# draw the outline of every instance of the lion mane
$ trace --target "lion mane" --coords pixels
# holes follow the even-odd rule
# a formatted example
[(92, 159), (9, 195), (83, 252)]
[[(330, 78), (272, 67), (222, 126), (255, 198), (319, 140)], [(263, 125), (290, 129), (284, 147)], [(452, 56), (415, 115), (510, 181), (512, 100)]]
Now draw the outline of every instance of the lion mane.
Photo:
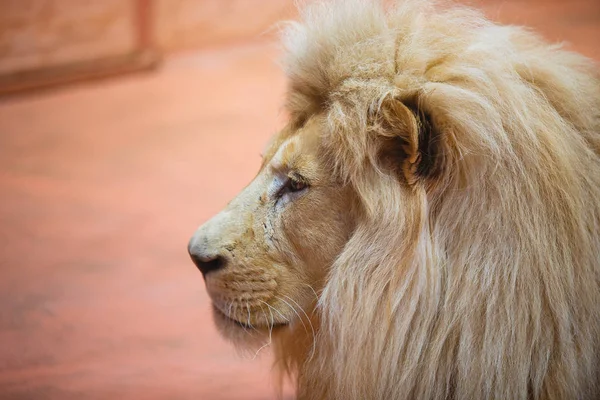
[(378, 1), (315, 2), (301, 10), (301, 20), (284, 28), (285, 68), (289, 81), (287, 107), (292, 123), (300, 126), (313, 114), (325, 115), (327, 157), (337, 174), (358, 193), (365, 215), (330, 269), (312, 319), (317, 331), (314, 341), (299, 330), (274, 342), (277, 366), (297, 379), (299, 399), (599, 399), (600, 395), (600, 84), (596, 66), (589, 59), (545, 42), (522, 28), (497, 25), (467, 7), (408, 0), (387, 9)]

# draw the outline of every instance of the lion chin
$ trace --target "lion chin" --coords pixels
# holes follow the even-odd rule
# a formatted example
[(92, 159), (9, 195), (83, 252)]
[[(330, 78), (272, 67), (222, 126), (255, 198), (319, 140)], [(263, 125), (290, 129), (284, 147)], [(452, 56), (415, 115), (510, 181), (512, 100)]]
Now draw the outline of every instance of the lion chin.
[(288, 324), (271, 325), (267, 327), (256, 327), (230, 318), (213, 305), (211, 308), (214, 322), (217, 329), (221, 336), (232, 344), (242, 353), (247, 353), (254, 356), (257, 352), (270, 345), (274, 336), (279, 335), (282, 330), (288, 328)]
[(213, 320), (220, 335), (236, 347), (241, 353), (250, 353), (254, 351), (258, 351), (265, 343), (268, 343), (269, 335), (268, 331), (261, 328), (254, 328), (230, 318), (213, 306), (212, 309)]
[(387, 10), (375, 0), (313, 1), (284, 32), (288, 124), (268, 143), (258, 175), (226, 208), (201, 226), (189, 241), (188, 252), (203, 276), (219, 332), (239, 348), (256, 352), (271, 347), (277, 368), (295, 382), (299, 400), (504, 399), (600, 399), (600, 78), (596, 64), (582, 56), (548, 44), (527, 30), (494, 24), (472, 9), (422, 0), (404, 0)]

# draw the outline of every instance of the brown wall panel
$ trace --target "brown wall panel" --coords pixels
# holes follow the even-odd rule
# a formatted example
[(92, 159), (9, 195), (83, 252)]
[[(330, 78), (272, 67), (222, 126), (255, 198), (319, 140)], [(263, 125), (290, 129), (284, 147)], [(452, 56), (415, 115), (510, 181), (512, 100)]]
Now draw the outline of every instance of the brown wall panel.
[(278, 20), (292, 18), (295, 14), (292, 0), (154, 0), (154, 42), (162, 50), (166, 52), (217, 45), (230, 41), (259, 39), (265, 34), (272, 32), (271, 28)]
[(135, 20), (135, 5), (134, 1), (114, 0), (0, 0), (0, 74), (16, 71), (37, 69), (125, 54), (133, 51), (137, 43)]

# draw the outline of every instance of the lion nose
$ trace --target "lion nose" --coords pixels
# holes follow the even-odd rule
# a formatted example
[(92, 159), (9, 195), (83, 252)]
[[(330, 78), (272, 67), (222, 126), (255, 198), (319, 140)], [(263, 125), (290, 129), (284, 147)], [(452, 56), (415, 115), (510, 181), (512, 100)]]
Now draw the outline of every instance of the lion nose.
[(224, 267), (226, 263), (226, 258), (218, 254), (212, 254), (209, 252), (202, 246), (194, 246), (191, 242), (188, 246), (188, 252), (192, 260), (204, 276), (209, 273), (220, 269)]
[(217, 270), (221, 269), (225, 265), (225, 261), (224, 257), (218, 255), (210, 256), (205, 255), (201, 255), (190, 253), (190, 257), (194, 263), (202, 273), (204, 275)]

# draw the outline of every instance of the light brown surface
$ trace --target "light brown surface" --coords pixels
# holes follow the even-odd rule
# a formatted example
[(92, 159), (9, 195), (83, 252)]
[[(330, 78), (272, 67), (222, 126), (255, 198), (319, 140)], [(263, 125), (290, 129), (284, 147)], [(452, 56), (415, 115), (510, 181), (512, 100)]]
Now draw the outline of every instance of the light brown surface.
[(86, 1), (74, 0), (0, 0), (0, 74), (17, 71), (42, 68), (127, 54), (133, 51), (137, 43), (137, 33), (134, 20), (136, 10), (134, 1), (112, 0)]
[(595, 0), (467, 0), (462, 2), (476, 6), (484, 10), (487, 16), (494, 20), (508, 24), (523, 25), (535, 30), (548, 40), (554, 42), (564, 42), (569, 48), (596, 59), (600, 59), (600, 46), (598, 46), (598, 38), (600, 38), (600, 0)]
[[(270, 360), (267, 352), (253, 361), (240, 356), (215, 333), (201, 276), (186, 255), (187, 240), (197, 226), (222, 207), (252, 178), (260, 162), (259, 154), (269, 136), (282, 124), (281, 102), (285, 81), (274, 61), (278, 53), (264, 44), (247, 44), (173, 58), (158, 74), (135, 76), (0, 102), (0, 399), (274, 399), (269, 376)], [(590, 56), (599, 56), (600, 4), (597, 0), (543, 2), (503, 1), (499, 19), (523, 23), (529, 19), (549, 37), (572, 40), (577, 48)]]
[(242, 40), (255, 40), (270, 36), (274, 34), (273, 24), (282, 19), (290, 19), (294, 14), (293, 0), (154, 0), (153, 20), (154, 30), (154, 41), (159, 49), (167, 53), (201, 47), (211, 47)]
[(157, 75), (134, 77), (33, 98), (5, 102), (0, 105), (0, 255), (0, 399), (42, 399), (120, 398), (143, 399), (273, 399), (267, 355), (252, 361), (239, 356), (214, 330), (202, 277), (186, 255), (187, 240), (199, 224), (221, 208), (253, 175), (260, 162), (259, 151), (276, 126), (284, 80), (271, 60), (272, 52), (261, 45), (179, 58)]
[(0, 75), (25, 70), (36, 70), (130, 54), (141, 46), (154, 48), (160, 52), (169, 53), (197, 48), (213, 47), (227, 43), (260, 39), (273, 36), (276, 31), (273, 26), (277, 21), (294, 17), (295, 11), (292, 0), (101, 0), (94, 1), (65, 0), (0, 0)]

